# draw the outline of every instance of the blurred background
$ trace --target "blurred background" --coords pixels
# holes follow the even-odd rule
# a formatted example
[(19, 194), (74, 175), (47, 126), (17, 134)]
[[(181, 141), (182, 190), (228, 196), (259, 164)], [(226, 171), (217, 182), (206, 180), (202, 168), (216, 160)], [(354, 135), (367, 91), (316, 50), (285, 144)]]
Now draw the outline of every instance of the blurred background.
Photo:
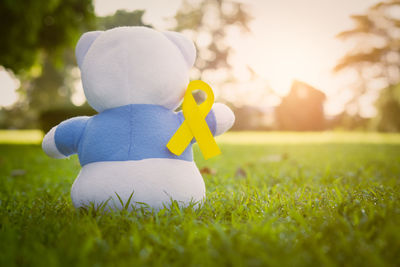
[(131, 1), (125, 0), (37, 0), (33, 1), (13, 0), (0, 0), (1, 41), (0, 46), (0, 129), (41, 129), (46, 131), (64, 119), (79, 115), (91, 115), (96, 113), (86, 103), (74, 54), (75, 44), (83, 32), (99, 29), (104, 30), (118, 26), (140, 26), (152, 27), (158, 30), (175, 30), (183, 33), (195, 42), (198, 54), (195, 66), (191, 72), (191, 79), (201, 79), (212, 85), (218, 101), (228, 104), (234, 111), (237, 119), (233, 130), (277, 130), (300, 131), (343, 130), (400, 132), (400, 0), (300, 0), (261, 1), (205, 0), (172, 0), (168, 1), (144, 0)]

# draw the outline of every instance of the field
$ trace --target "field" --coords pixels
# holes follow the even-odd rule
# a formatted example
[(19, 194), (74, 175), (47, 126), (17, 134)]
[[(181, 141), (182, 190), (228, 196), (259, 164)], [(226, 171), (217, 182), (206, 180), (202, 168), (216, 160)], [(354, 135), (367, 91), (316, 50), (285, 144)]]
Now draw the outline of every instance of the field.
[(73, 208), (69, 194), (70, 187), (80, 168), (76, 157), (64, 160), (50, 159), (41, 151), (40, 144), (41, 132), (17, 132), (0, 132), (0, 266), (139, 266), (143, 265), (252, 266), (400, 266), (400, 135), (349, 133), (229, 133), (218, 139), (223, 155), (204, 162), (196, 146), (195, 158), (203, 174), (207, 189), (207, 201), (201, 209), (182, 208), (174, 205), (157, 213), (140, 210), (131, 213), (126, 211), (105, 214), (94, 210), (78, 211)]

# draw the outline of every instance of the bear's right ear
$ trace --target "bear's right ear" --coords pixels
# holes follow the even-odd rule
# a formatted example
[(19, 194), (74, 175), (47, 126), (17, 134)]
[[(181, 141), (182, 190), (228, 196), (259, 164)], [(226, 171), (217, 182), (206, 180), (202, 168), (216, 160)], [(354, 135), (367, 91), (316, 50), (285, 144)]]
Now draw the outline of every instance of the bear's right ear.
[(192, 67), (195, 61), (196, 55), (196, 49), (193, 42), (181, 33), (170, 31), (164, 31), (163, 33), (169, 40), (175, 44), (180, 51), (184, 58), (187, 64), (188, 68)]
[(89, 49), (92, 44), (96, 39), (103, 31), (91, 31), (83, 34), (80, 38), (77, 44), (75, 49), (75, 53), (78, 65), (80, 67), (82, 66), (85, 56)]

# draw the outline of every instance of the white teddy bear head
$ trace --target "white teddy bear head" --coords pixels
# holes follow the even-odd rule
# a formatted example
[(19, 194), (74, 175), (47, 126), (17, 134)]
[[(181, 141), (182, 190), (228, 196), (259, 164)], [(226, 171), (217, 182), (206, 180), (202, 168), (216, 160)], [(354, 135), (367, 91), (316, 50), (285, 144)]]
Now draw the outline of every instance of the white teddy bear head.
[(119, 27), (109, 30), (88, 32), (82, 35), (76, 47), (76, 57), (81, 74), (84, 91), (89, 104), (98, 112), (108, 109), (130, 104), (149, 104), (160, 105), (172, 110), (176, 108), (180, 103), (189, 80), (189, 71), (195, 62), (196, 52), (193, 42), (180, 33), (174, 32), (160, 32), (144, 27)]

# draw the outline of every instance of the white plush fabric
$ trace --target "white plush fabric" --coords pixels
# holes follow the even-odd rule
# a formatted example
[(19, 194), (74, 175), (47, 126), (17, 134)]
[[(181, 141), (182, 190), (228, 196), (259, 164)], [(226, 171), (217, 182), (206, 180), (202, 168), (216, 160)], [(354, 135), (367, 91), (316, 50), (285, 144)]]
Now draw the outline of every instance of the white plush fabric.
[(194, 64), (196, 56), (196, 49), (192, 41), (188, 40), (185, 36), (177, 32), (170, 31), (166, 31), (162, 33), (179, 48), (186, 61), (188, 68), (191, 68)]
[(216, 118), (217, 125), (216, 130), (216, 134), (214, 135), (220, 135), (228, 130), (233, 126), (235, 119), (234, 113), (232, 111), (229, 107), (224, 104), (220, 103), (215, 103), (212, 108), (213, 111)]
[[(119, 27), (97, 34), (86, 33), (81, 37), (83, 45), (77, 47), (76, 54), (80, 63), (81, 74), (84, 91), (89, 104), (99, 112), (104, 110), (129, 104), (151, 104), (160, 105), (173, 110), (179, 105), (187, 85), (189, 76), (189, 70), (195, 59), (195, 50), (192, 42), (179, 33), (172, 34), (159, 32), (145, 27)], [(86, 44), (91, 42), (86, 54), (80, 51), (85, 51)], [(84, 37), (88, 34), (92, 35), (88, 37)]]
[(65, 156), (61, 153), (59, 151), (56, 146), (54, 137), (55, 133), (57, 127), (55, 126), (46, 134), (42, 142), (42, 148), (45, 153), (50, 157), (58, 159), (65, 158)]
[(81, 67), (86, 54), (91, 46), (92, 44), (102, 32), (103, 31), (92, 31), (84, 34), (82, 36), (79, 40), (76, 46), (75, 53), (77, 61), (79, 67)]
[(168, 206), (171, 202), (171, 198), (177, 201), (183, 206), (188, 205), (191, 201), (201, 203), (205, 196), (205, 187), (204, 182), (200, 173), (194, 162), (171, 159), (148, 159), (136, 161), (115, 161), (91, 163), (84, 166), (72, 187), (71, 194), (72, 200), (75, 207), (90, 206), (92, 202), (94, 205), (98, 206), (110, 199), (107, 203), (109, 208), (116, 208), (120, 209), (121, 205), (116, 192), (126, 204), (132, 192), (134, 192), (131, 202), (134, 206), (141, 206), (135, 202), (141, 202), (146, 203), (155, 209), (160, 209), (164, 204)]

